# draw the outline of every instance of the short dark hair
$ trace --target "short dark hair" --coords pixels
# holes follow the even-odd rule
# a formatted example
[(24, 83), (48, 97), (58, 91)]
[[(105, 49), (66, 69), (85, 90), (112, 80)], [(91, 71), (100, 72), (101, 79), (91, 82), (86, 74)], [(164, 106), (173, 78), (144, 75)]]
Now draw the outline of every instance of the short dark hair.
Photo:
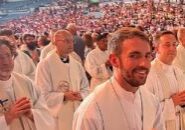
[(0, 37), (0, 46), (5, 45), (10, 49), (12, 55), (15, 55), (13, 53), (12, 46), (10, 44), (11, 41), (5, 39), (1, 39)]
[(143, 32), (136, 28), (128, 27), (124, 27), (120, 29), (111, 34), (110, 39), (108, 41), (108, 50), (112, 53), (116, 54), (117, 56), (121, 54), (122, 50), (122, 46), (121, 48), (123, 42), (128, 39), (131, 39), (136, 37), (141, 39), (149, 43), (149, 39)]
[(22, 39), (25, 41), (27, 37), (31, 37), (35, 38), (35, 35), (26, 33), (26, 34), (23, 35)]
[(165, 35), (174, 35), (174, 36), (177, 40), (176, 34), (175, 36), (174, 32), (167, 30), (163, 31), (157, 32), (154, 38), (155, 45), (156, 47), (159, 43), (160, 38)]
[(107, 38), (108, 34), (109, 33), (101, 33), (97, 36), (96, 40), (99, 41), (105, 38)]

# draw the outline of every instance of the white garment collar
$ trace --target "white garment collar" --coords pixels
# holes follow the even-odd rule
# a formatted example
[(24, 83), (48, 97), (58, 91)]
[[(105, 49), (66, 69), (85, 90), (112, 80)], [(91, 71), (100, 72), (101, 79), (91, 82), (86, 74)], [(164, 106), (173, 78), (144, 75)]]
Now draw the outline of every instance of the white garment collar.
[(0, 80), (0, 87), (7, 88), (11, 87), (13, 81), (12, 78), (13, 80), (12, 76), (11, 74), (11, 76), (8, 80), (4, 81)]
[(155, 60), (156, 62), (157, 60), (158, 64), (159, 62), (162, 68), (162, 70), (164, 70), (166, 72), (173, 72), (173, 66), (171, 65), (166, 64), (159, 60), (159, 58), (156, 58)]
[(121, 87), (114, 77), (109, 80), (112, 80), (112, 83), (115, 90), (121, 98), (126, 99), (128, 101), (133, 103), (135, 101), (136, 97), (140, 96), (139, 95), (139, 91), (136, 91), (136, 93), (129, 92), (125, 90), (125, 89)]

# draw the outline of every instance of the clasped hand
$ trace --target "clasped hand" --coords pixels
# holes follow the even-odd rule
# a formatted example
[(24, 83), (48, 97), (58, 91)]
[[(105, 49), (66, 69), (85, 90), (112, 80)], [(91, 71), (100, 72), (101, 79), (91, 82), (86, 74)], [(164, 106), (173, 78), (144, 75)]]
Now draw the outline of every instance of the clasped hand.
[(31, 119), (32, 121), (33, 119), (33, 115), (31, 111), (31, 104), (30, 100), (26, 97), (23, 97), (17, 100), (12, 104), (10, 105), (9, 110), (5, 113), (5, 117), (7, 124), (10, 124), (14, 119), (19, 118), (24, 115), (25, 116)]

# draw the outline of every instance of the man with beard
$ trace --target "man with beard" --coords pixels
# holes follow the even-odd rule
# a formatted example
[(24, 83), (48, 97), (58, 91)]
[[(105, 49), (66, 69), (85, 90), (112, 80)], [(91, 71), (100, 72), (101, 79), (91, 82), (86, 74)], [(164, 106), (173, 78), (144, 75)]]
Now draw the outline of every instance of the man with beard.
[(164, 117), (165, 122), (166, 130), (184, 130), (182, 123), (181, 118), (182, 120), (182, 106), (185, 105), (185, 76), (183, 73), (183, 71), (178, 68), (174, 66), (172, 66), (173, 61), (176, 56), (177, 51), (176, 48), (178, 44), (175, 35), (170, 31), (163, 31), (165, 32), (160, 32), (156, 35), (155, 40), (157, 55), (157, 56), (152, 63), (151, 70), (147, 78), (147, 80), (145, 86), (146, 87), (159, 98), (162, 109), (162, 113)]
[(96, 87), (94, 91), (85, 99), (79, 108), (74, 115), (73, 130), (149, 130), (153, 129), (160, 130), (164, 129), (163, 117), (162, 119), (160, 105), (156, 97), (149, 92), (144, 88), (139, 87), (144, 84), (148, 74), (150, 66), (150, 62), (152, 58), (151, 51), (148, 39), (145, 34), (134, 28), (122, 28), (112, 34), (111, 38), (108, 43), (108, 46), (110, 53), (109, 59), (113, 67), (113, 77), (102, 84)]
[(5, 40), (0, 38), (0, 92), (0, 124), (1, 130), (45, 130), (43, 129), (54, 130), (55, 128), (55, 123), (51, 115), (50, 115), (43, 98), (40, 94), (33, 82), (28, 78), (25, 76), (12, 72), (13, 71), (14, 61), (14, 53), (12, 49), (12, 47), (9, 40)]
[(39, 61), (39, 58), (40, 52), (38, 48), (36, 47), (38, 47), (36, 42), (35, 35), (31, 34), (24, 34), (22, 40), (23, 38), (23, 43), (25, 43), (21, 45), (20, 49), (24, 52), (29, 56), (30, 56), (30, 57), (34, 62), (36, 65)]

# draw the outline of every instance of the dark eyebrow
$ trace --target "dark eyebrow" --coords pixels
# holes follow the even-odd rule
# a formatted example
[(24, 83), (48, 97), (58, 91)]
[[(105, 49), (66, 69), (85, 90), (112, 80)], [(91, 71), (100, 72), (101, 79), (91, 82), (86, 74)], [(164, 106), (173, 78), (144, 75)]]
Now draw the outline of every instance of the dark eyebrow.
[(140, 54), (140, 52), (136, 51), (132, 51), (134, 52), (130, 52), (129, 54)]
[[(141, 52), (135, 51), (131, 52), (128, 54), (141, 54)], [(151, 54), (153, 52), (150, 51), (145, 54)]]

